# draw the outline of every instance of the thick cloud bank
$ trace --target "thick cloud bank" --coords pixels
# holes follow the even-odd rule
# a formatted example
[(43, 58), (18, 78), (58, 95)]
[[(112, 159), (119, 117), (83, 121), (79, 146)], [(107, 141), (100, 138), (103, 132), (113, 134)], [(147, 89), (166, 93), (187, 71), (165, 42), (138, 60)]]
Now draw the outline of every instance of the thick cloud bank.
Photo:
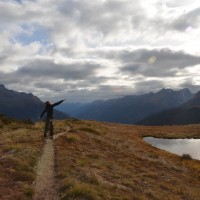
[(61, 0), (56, 2), (52, 0), (2, 0), (0, 4), (0, 38), (0, 73), (1, 83), (12, 89), (34, 93), (44, 100), (49, 99), (55, 100), (67, 96), (71, 102), (81, 102), (118, 97), (128, 94), (156, 91), (163, 87), (168, 87), (176, 89), (187, 87), (194, 91), (199, 91), (200, 49), (199, 45), (200, 23), (200, 4), (195, 0), (187, 1), (155, 0), (151, 1), (111, 0), (97, 0), (93, 1), (79, 0)]

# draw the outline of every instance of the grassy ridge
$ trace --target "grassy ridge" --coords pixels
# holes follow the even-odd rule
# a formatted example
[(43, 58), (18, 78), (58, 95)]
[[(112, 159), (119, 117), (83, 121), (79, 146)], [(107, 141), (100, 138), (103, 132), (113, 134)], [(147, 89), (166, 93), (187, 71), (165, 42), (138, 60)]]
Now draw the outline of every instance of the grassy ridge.
[(200, 161), (182, 159), (180, 157), (155, 148), (147, 144), (141, 139), (143, 136), (168, 137), (200, 137), (200, 125), (188, 126), (151, 127), (133, 126), (114, 124), (103, 123), (92, 121), (64, 121), (74, 128), (71, 132), (59, 138), (56, 142), (56, 159), (57, 177), (59, 185), (60, 199), (89, 199), (93, 200), (100, 199), (104, 200), (109, 199), (135, 199), (139, 200), (150, 199), (170, 199), (174, 200), (183, 199), (198, 199), (200, 196), (199, 186), (200, 182)]

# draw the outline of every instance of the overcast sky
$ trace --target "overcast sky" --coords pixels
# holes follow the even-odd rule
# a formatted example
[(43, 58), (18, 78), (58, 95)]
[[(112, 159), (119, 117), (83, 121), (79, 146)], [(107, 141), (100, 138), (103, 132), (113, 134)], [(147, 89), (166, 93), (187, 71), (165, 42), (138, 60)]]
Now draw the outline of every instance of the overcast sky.
[(117, 98), (129, 94), (139, 94), (159, 90), (163, 88), (171, 88), (176, 90), (187, 87), (193, 92), (200, 91), (200, 0), (153, 0), (149, 1), (135, 0), (96, 0), (92, 1), (82, 0), (0, 0), (0, 82), (10, 89), (32, 93), (44, 101), (48, 99), (54, 101), (67, 98), (69, 102), (84, 102), (99, 99)]

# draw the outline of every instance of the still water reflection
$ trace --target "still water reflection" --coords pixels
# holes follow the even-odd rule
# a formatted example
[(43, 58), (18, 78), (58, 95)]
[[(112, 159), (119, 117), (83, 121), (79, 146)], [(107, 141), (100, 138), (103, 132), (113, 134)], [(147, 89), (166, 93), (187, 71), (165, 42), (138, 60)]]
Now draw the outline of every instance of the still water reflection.
[(161, 139), (150, 137), (145, 137), (144, 139), (145, 141), (153, 146), (154, 146), (163, 150), (165, 150), (178, 155), (189, 154), (193, 157), (192, 158), (200, 160), (200, 139)]

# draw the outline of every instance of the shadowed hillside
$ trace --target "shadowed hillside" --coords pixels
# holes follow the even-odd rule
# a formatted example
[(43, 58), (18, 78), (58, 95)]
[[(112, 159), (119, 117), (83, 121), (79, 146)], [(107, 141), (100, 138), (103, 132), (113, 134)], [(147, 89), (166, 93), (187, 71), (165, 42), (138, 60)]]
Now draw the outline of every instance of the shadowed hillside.
[(87, 105), (79, 107), (71, 112), (69, 113), (73, 116), (82, 119), (90, 119), (99, 121), (103, 121), (119, 123), (133, 124), (152, 114), (168, 109), (175, 108), (191, 99), (193, 95), (191, 93), (188, 89), (184, 89), (179, 91), (174, 91), (170, 89), (163, 89), (156, 93), (151, 93), (140, 95), (126, 96), (120, 99), (113, 99), (105, 101), (96, 101)]
[(183, 104), (179, 107), (178, 108), (164, 111), (157, 114), (152, 115), (138, 122), (137, 124), (146, 125), (163, 125), (190, 124), (195, 124), (200, 123), (200, 92), (198, 92), (192, 99), (187, 102)]
[[(0, 113), (1, 113), (9, 117), (11, 117), (17, 119), (27, 119), (38, 120), (42, 111), (43, 111), (44, 107), (44, 103), (37, 97), (31, 94), (28, 94), (23, 92), (19, 92), (11, 90), (5, 89), (4, 85), (0, 85)], [(59, 111), (55, 111), (55, 118), (62, 119), (68, 118), (67, 117), (67, 115)]]

